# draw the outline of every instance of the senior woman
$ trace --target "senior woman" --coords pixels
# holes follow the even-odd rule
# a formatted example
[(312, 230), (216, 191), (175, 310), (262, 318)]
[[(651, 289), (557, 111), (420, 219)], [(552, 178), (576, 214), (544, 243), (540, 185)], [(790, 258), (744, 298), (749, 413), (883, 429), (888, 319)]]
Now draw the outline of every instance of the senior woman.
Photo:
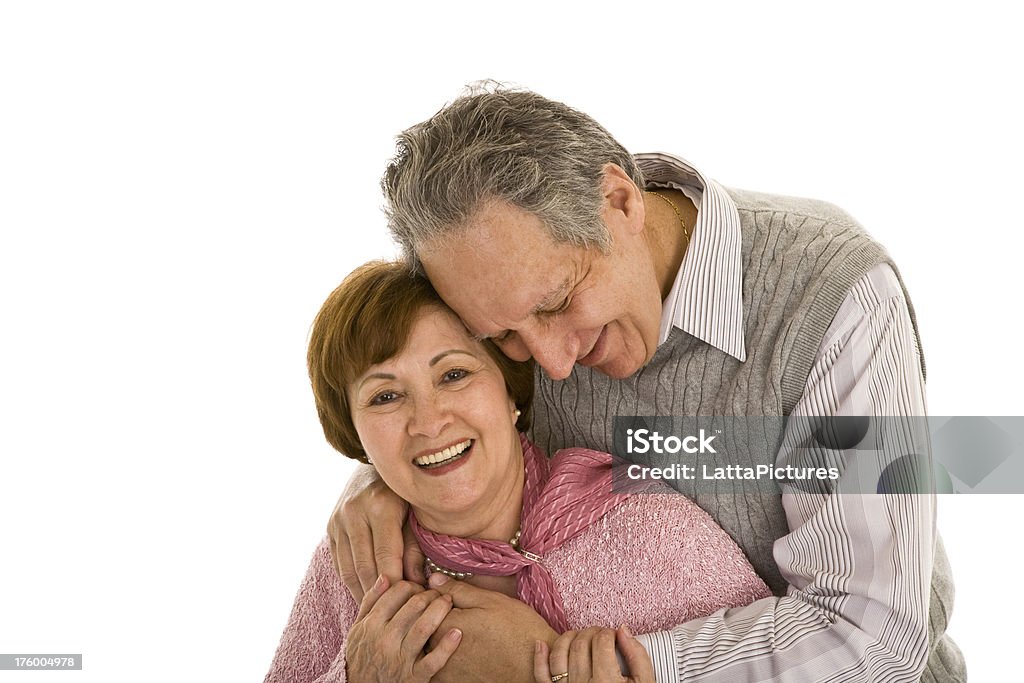
[[(327, 299), (313, 326), (307, 360), (318, 412), (327, 439), (340, 453), (375, 466), (384, 482), (410, 504), (409, 523), (428, 559), (427, 569), (520, 599), (542, 615), (552, 629), (537, 648), (536, 680), (586, 680), (590, 672), (615, 670), (606, 680), (654, 681), (650, 659), (630, 632), (651, 632), (771, 595), (736, 545), (696, 504), (675, 493), (612, 494), (610, 455), (584, 449), (561, 450), (549, 460), (522, 434), (528, 428), (533, 385), (532, 364), (511, 362), (492, 345), (476, 341), (423, 278), (409, 274), (399, 263), (371, 262), (354, 271)], [(449, 597), (405, 581), (390, 585), (383, 576), (358, 605), (335, 574), (326, 538), (318, 547), (299, 592), (266, 682), (429, 681), (456, 649), (462, 634), (442, 624), (452, 605)], [(588, 657), (568, 656), (575, 639), (592, 639)], [(626, 662), (628, 679), (619, 677), (615, 644)]]

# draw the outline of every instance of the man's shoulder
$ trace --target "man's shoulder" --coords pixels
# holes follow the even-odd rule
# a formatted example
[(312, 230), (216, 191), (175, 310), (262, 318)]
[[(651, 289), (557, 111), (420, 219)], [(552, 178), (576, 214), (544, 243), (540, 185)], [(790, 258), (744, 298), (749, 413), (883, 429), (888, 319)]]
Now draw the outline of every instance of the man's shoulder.
[(830, 202), (809, 198), (765, 193), (729, 187), (725, 189), (741, 214), (780, 213), (790, 215), (796, 218), (812, 219), (835, 225), (863, 230), (859, 223), (845, 210)]

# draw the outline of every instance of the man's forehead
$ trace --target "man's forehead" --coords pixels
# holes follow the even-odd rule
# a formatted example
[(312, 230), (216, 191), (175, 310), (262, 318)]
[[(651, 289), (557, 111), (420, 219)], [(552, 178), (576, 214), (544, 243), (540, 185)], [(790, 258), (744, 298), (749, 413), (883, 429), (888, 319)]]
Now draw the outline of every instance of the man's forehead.
[(447, 258), (430, 258), (423, 261), (428, 276), (441, 297), (463, 320), (474, 336), (489, 336), (516, 327), (534, 313), (552, 306), (570, 284), (569, 263), (561, 262), (534, 269), (520, 267), (506, 259), (488, 259), (486, 254), (480, 251), (459, 248), (449, 253)]
[(536, 216), (506, 202), (493, 201), (486, 204), (469, 220), (452, 233), (427, 245), (420, 251), (420, 259), (429, 278), (441, 296), (460, 316), (475, 336), (489, 336), (515, 327), (537, 311), (549, 308), (564, 291), (579, 258), (579, 248), (555, 241), (542, 221)]
[(460, 316), (475, 336), (487, 336), (508, 329), (512, 329), (547, 304), (549, 299), (553, 299), (561, 288), (560, 284), (550, 288), (549, 283), (517, 278), (503, 278), (497, 269), (488, 276), (475, 281), (465, 281), (460, 285), (451, 278), (440, 276), (436, 285), (439, 294)]

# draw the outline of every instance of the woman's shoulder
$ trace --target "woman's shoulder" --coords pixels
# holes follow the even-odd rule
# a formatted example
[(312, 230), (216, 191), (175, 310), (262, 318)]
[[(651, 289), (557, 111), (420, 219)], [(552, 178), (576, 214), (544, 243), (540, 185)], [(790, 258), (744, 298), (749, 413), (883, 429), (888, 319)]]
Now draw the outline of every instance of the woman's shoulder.
[(324, 537), (317, 546), (314, 551), (298, 593), (297, 600), (301, 600), (305, 607), (315, 609), (329, 608), (329, 614), (339, 617), (342, 623), (358, 612), (358, 605), (340, 578), (336, 570), (328, 538)]
[(570, 461), (574, 462), (585, 461), (595, 464), (603, 464), (610, 465), (614, 463), (615, 459), (610, 453), (582, 447), (570, 447), (561, 449), (550, 455), (550, 460), (553, 465), (565, 461)]
[(572, 624), (615, 624), (625, 622), (645, 632), (664, 629), (725, 607), (744, 605), (769, 594), (740, 549), (720, 526), (693, 501), (678, 493), (664, 492), (632, 495), (582, 533), (545, 558)]
[(335, 570), (328, 539), (324, 538), (315, 549), (294, 601), (293, 607), (270, 669), (264, 683), (307, 681), (344, 681), (344, 640), (358, 612), (358, 606)]
[(677, 539), (682, 531), (692, 531), (694, 527), (704, 528), (709, 525), (720, 528), (708, 514), (689, 498), (662, 484), (658, 484), (644, 492), (631, 495), (615, 509), (607, 521), (609, 528), (635, 532), (640, 528), (651, 531), (660, 528)]

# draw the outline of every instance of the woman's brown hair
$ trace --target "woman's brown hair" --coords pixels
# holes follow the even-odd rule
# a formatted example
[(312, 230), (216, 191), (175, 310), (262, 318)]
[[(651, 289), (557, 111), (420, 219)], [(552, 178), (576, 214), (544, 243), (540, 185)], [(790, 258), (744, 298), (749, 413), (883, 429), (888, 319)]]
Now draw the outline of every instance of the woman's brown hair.
[[(371, 366), (393, 357), (403, 350), (415, 321), (425, 308), (432, 307), (450, 311), (425, 277), (411, 273), (405, 265), (397, 262), (372, 261), (354, 270), (328, 297), (313, 323), (307, 357), (309, 374), (318, 413), (327, 441), (342, 454), (365, 463), (367, 459), (353, 424), (346, 388)], [(484, 346), (502, 373), (508, 393), (520, 411), (517, 427), (521, 432), (529, 426), (533, 393), (533, 363), (511, 361), (491, 342), (485, 341)]]

